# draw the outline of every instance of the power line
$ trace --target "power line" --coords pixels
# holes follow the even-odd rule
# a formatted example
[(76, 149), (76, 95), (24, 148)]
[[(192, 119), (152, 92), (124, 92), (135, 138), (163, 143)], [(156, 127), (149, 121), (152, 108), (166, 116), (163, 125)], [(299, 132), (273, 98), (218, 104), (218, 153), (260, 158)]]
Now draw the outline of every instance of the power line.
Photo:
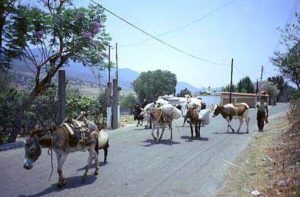
[(227, 64), (215, 62), (207, 59), (202, 58), (185, 51), (174, 46), (156, 37), (140, 28), (114, 13), (96, 2), (92, 0), (91, 1), (101, 7), (109, 13), (126, 23), (136, 29), (150, 37), (155, 40), (177, 51), (193, 58), (198, 60), (206, 62), (217, 65), (229, 65)]
[[(185, 28), (204, 19), (220, 10), (227, 7), (232, 4), (239, 0), (234, 0), (217, 8), (202, 16), (201, 17), (190, 22), (173, 29), (165, 32), (161, 34), (155, 36), (157, 37), (161, 37), (163, 36), (174, 32)], [(139, 45), (153, 39), (154, 38), (149, 38), (144, 40), (143, 40), (135, 44), (122, 45), (122, 47), (129, 47)]]

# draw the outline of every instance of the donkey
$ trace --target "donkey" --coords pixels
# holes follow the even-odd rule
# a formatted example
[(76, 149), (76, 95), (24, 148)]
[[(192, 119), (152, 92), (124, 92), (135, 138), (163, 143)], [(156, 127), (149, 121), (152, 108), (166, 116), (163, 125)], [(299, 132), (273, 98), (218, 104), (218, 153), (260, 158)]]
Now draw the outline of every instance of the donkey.
[(197, 109), (197, 107), (192, 107), (194, 108), (188, 108), (186, 116), (187, 120), (188, 119), (190, 120), (188, 121), (190, 125), (191, 135), (191, 139), (193, 139), (193, 124), (195, 128), (195, 138), (200, 138), (200, 132), (201, 122), (202, 122), (200, 118), (199, 117), (199, 113)]
[[(166, 127), (169, 127), (171, 133), (170, 138), (172, 141), (172, 118), (164, 114), (161, 109), (153, 108), (155, 109), (151, 109), (150, 113), (150, 117), (152, 124), (152, 130), (151, 134), (154, 140), (158, 142), (157, 143), (161, 140), (164, 133)], [(154, 130), (157, 129), (157, 133), (155, 137), (154, 133)], [(162, 128), (162, 131), (159, 136), (159, 129)]]
[(96, 130), (91, 132), (86, 142), (83, 143), (79, 141), (74, 139), (70, 132), (65, 124), (63, 124), (52, 130), (40, 129), (31, 130), (27, 136), (26, 134), (25, 155), (24, 163), (23, 167), (27, 170), (32, 169), (34, 162), (38, 159), (41, 154), (41, 147), (53, 149), (56, 154), (57, 162), (58, 183), (58, 187), (62, 187), (65, 186), (65, 179), (63, 176), (62, 170), (65, 160), (69, 153), (77, 151), (89, 151), (89, 155), (87, 164), (85, 168), (85, 171), (82, 177), (82, 181), (84, 181), (88, 171), (91, 166), (93, 159), (95, 159), (96, 165), (94, 175), (98, 175), (98, 171), (99, 167), (98, 162), (98, 149), (104, 149), (104, 161), (106, 164), (109, 144), (108, 134), (105, 130), (98, 131)]
[(144, 118), (144, 114), (143, 110), (139, 104), (136, 104), (134, 107), (133, 114), (134, 116), (134, 120), (137, 120), (137, 124), (136, 126), (137, 128), (140, 124), (142, 127)]
[(213, 106), (213, 117), (218, 116), (216, 115), (221, 114), (228, 124), (227, 127), (227, 131), (225, 132), (229, 132), (229, 128), (231, 129), (234, 134), (235, 130), (232, 128), (231, 123), (232, 118), (239, 119), (240, 123), (237, 132), (239, 132), (243, 123), (243, 120), (245, 117), (247, 128), (246, 134), (247, 133), (249, 132), (249, 107), (247, 103), (237, 103), (235, 104), (227, 104), (223, 106), (217, 105)]

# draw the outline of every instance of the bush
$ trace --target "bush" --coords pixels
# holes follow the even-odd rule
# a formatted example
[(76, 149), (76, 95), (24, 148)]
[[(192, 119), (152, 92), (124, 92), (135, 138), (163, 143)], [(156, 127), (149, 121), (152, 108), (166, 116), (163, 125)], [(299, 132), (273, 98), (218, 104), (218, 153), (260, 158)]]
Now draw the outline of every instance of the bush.
[(299, 98), (295, 100), (291, 100), (290, 103), (290, 110), (288, 116), (289, 121), (292, 122), (296, 121), (300, 121), (300, 98)]

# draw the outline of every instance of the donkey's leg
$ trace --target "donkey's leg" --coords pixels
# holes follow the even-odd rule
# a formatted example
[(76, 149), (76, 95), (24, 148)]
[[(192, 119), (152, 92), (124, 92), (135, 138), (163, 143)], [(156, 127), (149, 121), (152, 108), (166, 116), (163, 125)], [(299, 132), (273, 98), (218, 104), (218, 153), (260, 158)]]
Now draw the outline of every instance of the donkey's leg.
[(152, 130), (151, 134), (154, 140), (156, 141), (157, 139), (154, 135), (155, 126), (153, 124), (152, 129)]
[(158, 141), (160, 141), (162, 139), (165, 129), (164, 125), (162, 128), (162, 132), (161, 133)]
[(170, 130), (171, 134), (170, 138), (172, 141), (172, 121), (169, 125)]
[(193, 139), (193, 126), (191, 122), (190, 123), (191, 136), (191, 139)]
[(200, 138), (200, 131), (202, 122), (203, 121), (199, 120), (198, 129), (198, 134), (197, 132), (198, 135), (199, 140)]
[(235, 131), (231, 125), (231, 120), (228, 116), (226, 119), (228, 123), (227, 133), (230, 127), (230, 129), (231, 129), (234, 134)]
[(93, 155), (94, 153), (95, 163), (95, 170), (94, 175), (98, 175), (99, 173), (98, 174), (99, 167), (98, 163), (99, 165), (98, 155), (96, 151), (95, 150), (94, 148)]
[(237, 132), (240, 132), (241, 127), (243, 123), (243, 117), (239, 117), (239, 122), (240, 122)]
[(92, 148), (89, 148), (89, 155), (88, 159), (87, 164), (85, 167), (85, 171), (82, 177), (82, 182), (86, 181), (85, 180), (85, 176), (86, 178), (89, 169), (91, 165), (91, 163), (93, 159), (94, 154), (91, 152), (93, 151)]
[(103, 148), (104, 152), (104, 163), (107, 163), (108, 147), (104, 147), (106, 148)]
[(182, 126), (184, 127), (185, 125), (186, 120), (187, 122), (187, 116), (184, 116), (184, 121)]
[(62, 170), (64, 162), (65, 162), (67, 156), (68, 155), (60, 152), (58, 152), (54, 151), (56, 152), (57, 160), (57, 171), (59, 176), (58, 183), (58, 187), (62, 187), (65, 186), (65, 178), (63, 176)]

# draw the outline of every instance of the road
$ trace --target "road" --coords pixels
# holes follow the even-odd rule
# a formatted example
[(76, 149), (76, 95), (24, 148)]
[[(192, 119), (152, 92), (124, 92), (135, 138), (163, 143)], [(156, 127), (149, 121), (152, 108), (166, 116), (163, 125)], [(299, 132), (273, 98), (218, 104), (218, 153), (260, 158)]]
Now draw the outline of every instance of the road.
[[(182, 127), (182, 119), (177, 120), (174, 125), (173, 136), (173, 141), (169, 141), (170, 133), (167, 129), (160, 144), (156, 144), (151, 137), (150, 130), (146, 130), (140, 127), (128, 126), (110, 132), (110, 145), (107, 164), (103, 164), (103, 151), (100, 152), (100, 173), (97, 177), (93, 175), (94, 169), (90, 170), (86, 182), (82, 183), (80, 177), (84, 172), (83, 168), (86, 164), (88, 152), (77, 152), (69, 155), (65, 163), (63, 170), (64, 175), (67, 179), (67, 186), (62, 189), (57, 188), (56, 158), (54, 158), (54, 173), (49, 183), (48, 180), (51, 170), (50, 157), (47, 153), (47, 149), (43, 149), (41, 157), (34, 165), (33, 169), (28, 171), (23, 168), (24, 151), (22, 148), (0, 152), (0, 196), (6, 197), (19, 196), (126, 196), (134, 197), (139, 196), (214, 196), (216, 192), (224, 183), (227, 171), (237, 157), (245, 148), (249, 142), (257, 132), (255, 113), (255, 109), (250, 109), (250, 134), (244, 134), (246, 127), (244, 123), (240, 134), (226, 134), (226, 121), (220, 116), (211, 119), (210, 124), (201, 128), (201, 140), (190, 140), (190, 131), (188, 126)], [(288, 104), (280, 104), (269, 108), (271, 125), (273, 117), (284, 116), (288, 110)], [(237, 129), (238, 121), (233, 120), (233, 127)]]

